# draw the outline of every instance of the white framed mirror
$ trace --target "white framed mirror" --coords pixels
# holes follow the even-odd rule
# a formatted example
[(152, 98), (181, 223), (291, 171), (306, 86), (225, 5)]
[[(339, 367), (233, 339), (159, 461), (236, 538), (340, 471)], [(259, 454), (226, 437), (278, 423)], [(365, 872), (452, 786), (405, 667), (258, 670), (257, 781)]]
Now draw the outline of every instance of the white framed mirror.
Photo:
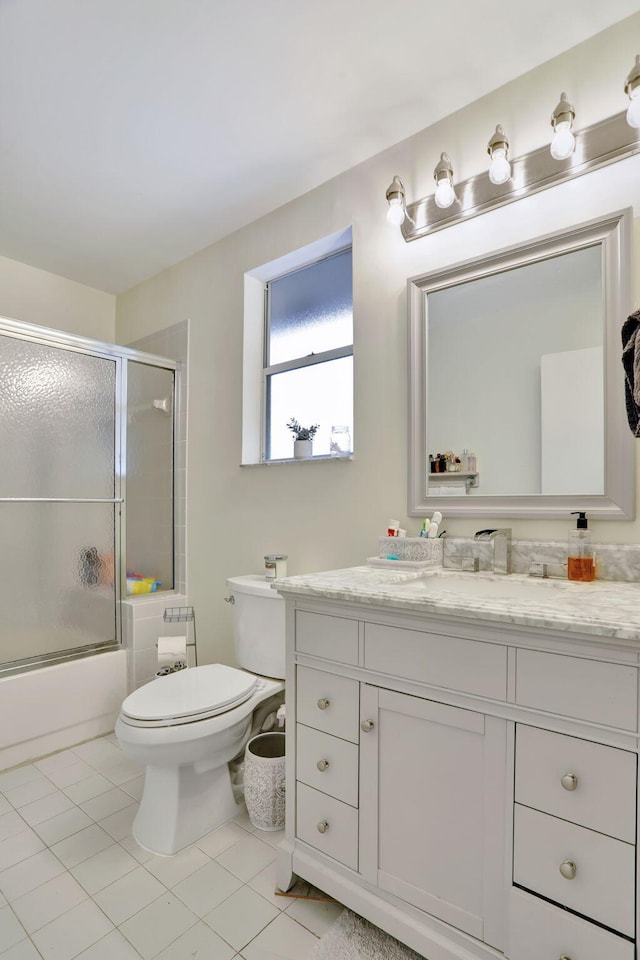
[(592, 518), (633, 519), (634, 510), (634, 446), (626, 418), (620, 331), (630, 309), (631, 210), (624, 210), (572, 228), (409, 280), (409, 468), (408, 515), (422, 517), (438, 509), (450, 516), (487, 517), (566, 518), (571, 510), (585, 510)]

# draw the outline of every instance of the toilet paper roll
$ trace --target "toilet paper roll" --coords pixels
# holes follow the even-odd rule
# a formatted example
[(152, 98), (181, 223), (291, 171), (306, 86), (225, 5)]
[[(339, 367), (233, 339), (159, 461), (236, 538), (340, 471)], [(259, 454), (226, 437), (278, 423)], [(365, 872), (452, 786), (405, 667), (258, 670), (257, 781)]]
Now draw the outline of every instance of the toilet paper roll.
[(187, 640), (186, 636), (173, 636), (171, 637), (159, 637), (157, 641), (158, 656), (157, 660), (159, 668), (166, 666), (173, 666), (176, 662), (181, 661), (187, 662)]

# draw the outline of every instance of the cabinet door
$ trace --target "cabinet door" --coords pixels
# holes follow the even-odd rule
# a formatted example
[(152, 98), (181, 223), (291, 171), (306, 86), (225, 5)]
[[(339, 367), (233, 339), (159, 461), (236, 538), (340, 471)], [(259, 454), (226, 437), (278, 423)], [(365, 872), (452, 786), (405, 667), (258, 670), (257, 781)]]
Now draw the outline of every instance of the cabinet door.
[(470, 711), (362, 684), (361, 695), (361, 720), (369, 730), (361, 735), (360, 870), (366, 879), (405, 901), (500, 949), (503, 937), (506, 722)]

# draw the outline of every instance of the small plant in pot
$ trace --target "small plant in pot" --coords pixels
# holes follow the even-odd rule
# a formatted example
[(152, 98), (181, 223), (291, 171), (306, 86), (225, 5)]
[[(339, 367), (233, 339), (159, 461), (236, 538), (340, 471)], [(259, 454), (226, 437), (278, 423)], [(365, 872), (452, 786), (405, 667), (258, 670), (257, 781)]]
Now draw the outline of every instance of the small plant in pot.
[(308, 427), (301, 426), (295, 418), (291, 418), (287, 425), (294, 435), (294, 459), (301, 459), (309, 458), (313, 456), (313, 438), (319, 428), (319, 424), (315, 424)]

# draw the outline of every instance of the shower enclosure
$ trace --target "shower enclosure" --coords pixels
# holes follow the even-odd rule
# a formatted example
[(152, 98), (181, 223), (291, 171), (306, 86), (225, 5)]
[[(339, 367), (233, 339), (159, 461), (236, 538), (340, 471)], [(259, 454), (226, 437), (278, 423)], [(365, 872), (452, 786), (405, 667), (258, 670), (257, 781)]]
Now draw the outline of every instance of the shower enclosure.
[(0, 677), (114, 648), (120, 645), (120, 599), (128, 592), (174, 588), (173, 459), (176, 362), (30, 325), (0, 319), (0, 543)]

